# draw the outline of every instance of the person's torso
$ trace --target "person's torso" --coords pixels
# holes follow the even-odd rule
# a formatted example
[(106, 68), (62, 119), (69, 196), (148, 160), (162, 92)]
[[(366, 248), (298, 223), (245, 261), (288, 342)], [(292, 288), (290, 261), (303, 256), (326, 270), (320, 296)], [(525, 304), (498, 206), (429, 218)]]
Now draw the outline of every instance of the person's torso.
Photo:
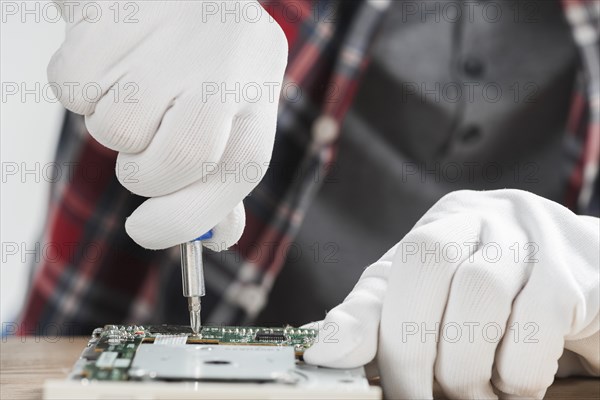
[(385, 17), (372, 49), (372, 59), (361, 81), (355, 101), (344, 122), (335, 164), (308, 212), (295, 242), (296, 249), (276, 281), (267, 306), (257, 323), (277, 323), (281, 321), (297, 324), (321, 318), (348, 293), (364, 269), (404, 236), (425, 211), (446, 193), (460, 189), (521, 188), (560, 202), (564, 193), (566, 179), (573, 162), (565, 150), (565, 128), (578, 62), (577, 51), (559, 1), (432, 2), (394, 1)]

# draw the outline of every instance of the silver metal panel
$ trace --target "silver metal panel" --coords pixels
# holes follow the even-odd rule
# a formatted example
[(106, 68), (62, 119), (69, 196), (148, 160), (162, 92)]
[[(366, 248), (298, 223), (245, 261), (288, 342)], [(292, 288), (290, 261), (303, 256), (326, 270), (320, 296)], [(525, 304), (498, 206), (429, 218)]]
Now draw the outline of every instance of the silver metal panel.
[(364, 368), (360, 367), (351, 369), (334, 369), (299, 363), (298, 362), (292, 376), (296, 379), (295, 385), (307, 389), (318, 389), (323, 390), (328, 389), (342, 391), (360, 391), (369, 389), (369, 383), (366, 377)]
[(129, 372), (131, 377), (137, 379), (209, 380), (260, 381), (275, 381), (288, 382), (295, 381), (292, 372), (295, 367), (295, 358), (293, 348), (288, 346), (280, 346), (190, 345), (181, 346), (148, 344), (141, 344), (138, 349)]

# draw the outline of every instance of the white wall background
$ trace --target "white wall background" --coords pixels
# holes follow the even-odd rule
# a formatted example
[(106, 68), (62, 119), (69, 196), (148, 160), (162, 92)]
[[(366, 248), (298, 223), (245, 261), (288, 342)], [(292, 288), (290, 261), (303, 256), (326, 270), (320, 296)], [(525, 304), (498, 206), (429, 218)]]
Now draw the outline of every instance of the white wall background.
[[(51, 55), (60, 45), (64, 36), (64, 24), (61, 20), (54, 22), (44, 16), (44, 9), (50, 14), (49, 1), (15, 1), (1, 0), (1, 15), (0, 76), (2, 83), (2, 98), (0, 114), (0, 142), (2, 169), (0, 209), (2, 256), (0, 275), (0, 319), (3, 323), (13, 321), (18, 315), (27, 291), (27, 278), (33, 255), (25, 253), (27, 249), (33, 249), (44, 222), (48, 195), (49, 183), (45, 182), (41, 173), (23, 174), (23, 167), (32, 170), (38, 165), (42, 168), (52, 162), (63, 113), (62, 107), (51, 98), (43, 95), (46, 82), (46, 66)], [(16, 84), (30, 90), (36, 87), (37, 82), (40, 87), (40, 99), (36, 101), (35, 94), (30, 94), (22, 98), (22, 92), (9, 96), (9, 91)], [(23, 6), (30, 10), (40, 10), (31, 14), (24, 14)], [(14, 176), (10, 172), (16, 163), (19, 169)], [(18, 246), (18, 254), (11, 255), (14, 245)], [(12, 15), (16, 6), (18, 14)]]

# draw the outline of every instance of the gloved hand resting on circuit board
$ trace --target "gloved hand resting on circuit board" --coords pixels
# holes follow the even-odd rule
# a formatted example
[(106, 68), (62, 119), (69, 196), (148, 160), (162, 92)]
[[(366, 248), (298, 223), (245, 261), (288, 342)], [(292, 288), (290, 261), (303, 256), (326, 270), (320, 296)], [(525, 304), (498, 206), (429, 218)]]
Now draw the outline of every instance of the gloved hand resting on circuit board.
[(431, 398), (434, 379), (449, 398), (542, 397), (556, 375), (565, 376), (575, 374), (600, 375), (599, 307), (600, 297), (599, 222), (597, 218), (576, 215), (560, 205), (527, 192), (512, 190), (486, 192), (460, 191), (447, 195), (429, 210), (406, 236), (380, 259), (365, 270), (352, 292), (319, 323), (320, 331), (318, 342), (305, 353), (304, 358), (309, 363), (332, 367), (357, 367), (376, 359), (385, 395), (390, 398)]
[(84, 115), (88, 130), (95, 139), (106, 147), (118, 151), (117, 176), (126, 188), (139, 195), (149, 197), (126, 221), (126, 231), (141, 246), (152, 249), (166, 248), (195, 238), (214, 227), (212, 241), (227, 247), (237, 242), (246, 223), (242, 201), (264, 176), (274, 142), (279, 95), (287, 60), (287, 41), (280, 27), (255, 0), (217, 2), (193, 1), (146, 1), (130, 3), (81, 1), (77, 2), (57, 1), (67, 22), (66, 39), (48, 65), (48, 76), (61, 103), (69, 110)]

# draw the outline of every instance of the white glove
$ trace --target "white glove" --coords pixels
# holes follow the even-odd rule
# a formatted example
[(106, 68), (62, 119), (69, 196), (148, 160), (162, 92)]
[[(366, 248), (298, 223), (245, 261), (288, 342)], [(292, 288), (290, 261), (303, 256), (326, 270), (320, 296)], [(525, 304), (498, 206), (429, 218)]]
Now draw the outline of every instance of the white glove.
[[(411, 232), (374, 264), (367, 268), (351, 293), (319, 323), (321, 327), (319, 341), (305, 353), (304, 358), (309, 363), (332, 367), (354, 367), (367, 364), (376, 356), (385, 395), (390, 398), (431, 398), (434, 378), (447, 396), (454, 398), (494, 398), (498, 394), (506, 396), (542, 397), (557, 372), (559, 358), (566, 348), (571, 370), (563, 370), (562, 375), (585, 372), (596, 376), (600, 374), (599, 309), (600, 296), (599, 219), (577, 216), (558, 204), (526, 192), (513, 189), (487, 192), (461, 191), (445, 196), (424, 215)], [(577, 358), (578, 367), (573, 369), (573, 358)]]
[(133, 193), (151, 198), (141, 205), (126, 221), (126, 231), (141, 246), (152, 249), (166, 248), (196, 238), (215, 226), (213, 243), (227, 247), (237, 242), (246, 223), (242, 201), (263, 177), (271, 156), (276, 125), (278, 100), (287, 59), (287, 41), (281, 28), (255, 0), (208, 2), (197, 1), (151, 1), (131, 2), (57, 1), (67, 22), (66, 39), (48, 65), (48, 76), (61, 103), (72, 112), (85, 115), (86, 125), (93, 137), (105, 146), (119, 152), (116, 170), (120, 182)]

